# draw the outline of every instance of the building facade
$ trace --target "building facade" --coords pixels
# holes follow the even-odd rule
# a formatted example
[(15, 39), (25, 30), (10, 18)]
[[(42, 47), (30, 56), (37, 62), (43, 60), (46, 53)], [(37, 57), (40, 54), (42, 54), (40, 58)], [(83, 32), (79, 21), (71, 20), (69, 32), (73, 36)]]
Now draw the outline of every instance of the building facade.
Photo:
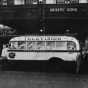
[[(38, 33), (41, 28), (45, 28), (48, 34), (49, 33), (65, 33), (63, 32), (67, 29), (71, 29), (72, 32), (77, 32), (81, 36), (88, 32), (88, 0), (0, 0), (0, 24), (5, 24), (3, 25), (11, 26), (11, 27), (16, 29), (21, 33)], [(82, 32), (79, 31), (81, 30)]]

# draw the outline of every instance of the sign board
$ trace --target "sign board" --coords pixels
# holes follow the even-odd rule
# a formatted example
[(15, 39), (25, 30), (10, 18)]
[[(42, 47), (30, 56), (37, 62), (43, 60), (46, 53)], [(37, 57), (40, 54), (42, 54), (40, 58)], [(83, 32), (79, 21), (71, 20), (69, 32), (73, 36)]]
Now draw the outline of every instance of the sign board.
[(52, 17), (56, 18), (65, 17), (77, 17), (78, 16), (79, 18), (80, 10), (80, 9), (78, 5), (47, 5), (49, 6), (45, 6), (44, 10), (45, 14), (45, 17)]
[(59, 36), (29, 36), (31, 37), (26, 37), (26, 41), (70, 41), (74, 39), (71, 37), (61, 36), (63, 37)]
[(63, 8), (59, 7), (61, 8), (57, 7), (59, 8), (50, 8), (50, 12), (78, 12), (78, 8), (71, 8), (73, 7), (69, 8), (71, 7), (67, 8)]

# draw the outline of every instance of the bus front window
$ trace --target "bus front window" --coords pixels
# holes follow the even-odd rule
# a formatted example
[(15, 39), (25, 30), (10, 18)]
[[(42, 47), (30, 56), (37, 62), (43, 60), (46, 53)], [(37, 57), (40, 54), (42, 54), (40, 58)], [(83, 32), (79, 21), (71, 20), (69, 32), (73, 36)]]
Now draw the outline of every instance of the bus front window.
[(18, 49), (18, 42), (10, 42), (10, 48), (13, 49)]
[(76, 44), (74, 42), (70, 41), (68, 42), (67, 43), (67, 50), (76, 50)]
[(26, 42), (24, 41), (13, 41), (15, 42), (10, 42), (10, 48), (13, 49), (26, 49)]

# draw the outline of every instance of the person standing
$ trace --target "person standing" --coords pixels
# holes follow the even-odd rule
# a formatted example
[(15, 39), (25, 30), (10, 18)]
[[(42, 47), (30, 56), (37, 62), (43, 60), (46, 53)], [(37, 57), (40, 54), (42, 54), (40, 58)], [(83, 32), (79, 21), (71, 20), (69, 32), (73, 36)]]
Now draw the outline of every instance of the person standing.
[(0, 38), (0, 58), (1, 56), (1, 55), (3, 47), (3, 40), (4, 39)]
[(84, 47), (83, 52), (84, 58), (87, 62), (88, 54), (88, 37), (86, 37), (84, 43)]

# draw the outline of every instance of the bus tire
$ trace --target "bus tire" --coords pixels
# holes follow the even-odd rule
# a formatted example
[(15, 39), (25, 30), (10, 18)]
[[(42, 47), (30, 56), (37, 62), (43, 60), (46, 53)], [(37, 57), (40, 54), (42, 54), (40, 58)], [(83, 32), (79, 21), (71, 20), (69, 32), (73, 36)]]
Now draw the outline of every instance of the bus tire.
[(50, 57), (50, 63), (57, 64), (58, 64), (63, 61), (61, 58), (56, 57), (52, 57), (51, 59)]
[(61, 71), (62, 65), (62, 59), (57, 57), (52, 57), (51, 59), (50, 57), (49, 64), (49, 69), (53, 69), (51, 70), (57, 72), (60, 71)]

